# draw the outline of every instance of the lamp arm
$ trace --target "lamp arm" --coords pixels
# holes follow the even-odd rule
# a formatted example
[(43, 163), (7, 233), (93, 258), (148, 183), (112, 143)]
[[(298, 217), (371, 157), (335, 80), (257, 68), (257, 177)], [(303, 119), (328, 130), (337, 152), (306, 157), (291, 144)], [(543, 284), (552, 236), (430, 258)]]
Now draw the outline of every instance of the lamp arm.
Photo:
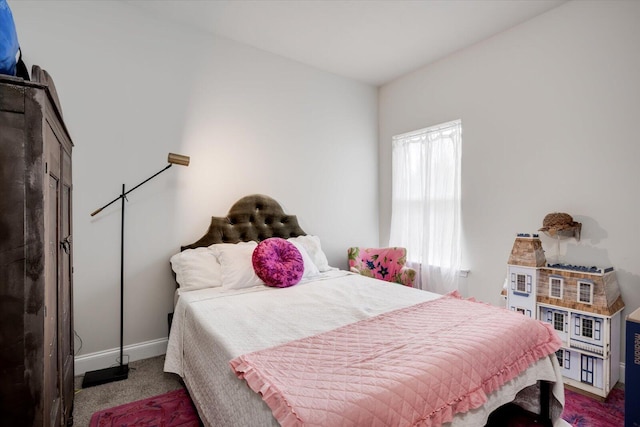
[(155, 177), (168, 169), (173, 165), (170, 162), (168, 165), (156, 173), (135, 186), (126, 192), (120, 195), (105, 205), (91, 213), (90, 216), (94, 216), (110, 205), (119, 200), (123, 198), (128, 194), (139, 187)]

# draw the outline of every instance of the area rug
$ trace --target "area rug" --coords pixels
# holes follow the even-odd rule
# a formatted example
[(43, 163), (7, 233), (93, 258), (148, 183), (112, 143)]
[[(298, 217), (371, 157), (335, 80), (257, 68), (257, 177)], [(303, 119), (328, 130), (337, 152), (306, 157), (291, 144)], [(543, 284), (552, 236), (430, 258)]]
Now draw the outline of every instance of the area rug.
[(201, 426), (196, 410), (186, 390), (179, 389), (164, 394), (100, 411), (93, 414), (89, 427), (197, 427)]
[(561, 417), (575, 427), (620, 427), (624, 426), (624, 391), (620, 389), (615, 388), (611, 390), (605, 402), (599, 401), (569, 390), (565, 390), (565, 407)]
[[(89, 427), (197, 427), (201, 426), (197, 413), (189, 396), (185, 389), (179, 389), (161, 395), (111, 408), (97, 412), (92, 416)], [(565, 406), (562, 417), (574, 427), (622, 427), (624, 423), (624, 391), (619, 389), (613, 389), (605, 402), (599, 401), (565, 389)], [(516, 427), (536, 427), (542, 425), (506, 408), (497, 411), (487, 425), (493, 427), (501, 426)]]
[[(624, 427), (624, 391), (620, 389), (613, 389), (610, 393), (605, 402), (600, 401), (569, 390), (565, 389), (565, 406), (561, 417), (573, 427)], [(512, 404), (508, 404), (493, 412), (486, 427), (542, 427), (546, 425), (538, 421), (535, 416)]]

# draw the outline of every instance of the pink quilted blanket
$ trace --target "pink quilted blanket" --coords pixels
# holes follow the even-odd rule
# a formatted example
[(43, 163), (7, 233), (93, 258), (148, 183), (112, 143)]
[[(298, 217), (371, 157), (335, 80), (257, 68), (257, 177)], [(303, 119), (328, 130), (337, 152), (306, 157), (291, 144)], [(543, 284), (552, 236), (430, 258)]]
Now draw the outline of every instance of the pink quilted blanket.
[(487, 400), (487, 395), (525, 370), (529, 365), (559, 349), (561, 342), (551, 326), (516, 313), (474, 301), (461, 299), (456, 292), (441, 298), (383, 314), (324, 333), (237, 357), (229, 362), (237, 376), (246, 380), (251, 389), (260, 393), (281, 426), (432, 426), (451, 421), (454, 415), (480, 406)]

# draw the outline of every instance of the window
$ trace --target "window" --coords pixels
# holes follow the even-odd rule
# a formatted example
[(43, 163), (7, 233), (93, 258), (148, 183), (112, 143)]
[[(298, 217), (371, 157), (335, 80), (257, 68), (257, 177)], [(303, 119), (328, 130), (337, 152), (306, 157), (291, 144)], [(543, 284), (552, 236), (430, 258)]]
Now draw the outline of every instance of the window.
[(582, 322), (581, 335), (588, 338), (593, 338), (593, 321), (592, 319), (582, 318)]
[(522, 308), (517, 307), (516, 310), (516, 312), (521, 313), (519, 314), (525, 315), (525, 310), (526, 309)]
[(592, 304), (592, 296), (593, 298), (592, 289), (592, 284), (587, 282), (578, 282), (578, 302), (589, 304)]
[(562, 349), (558, 350), (555, 353), (560, 367), (563, 367), (564, 357), (564, 350)]
[(401, 246), (407, 248), (407, 263), (419, 266), (420, 286), (437, 292), (444, 293), (456, 289), (460, 268), (461, 249), (460, 238), (461, 206), (461, 144), (462, 128), (460, 119), (447, 123), (392, 137), (392, 211), (390, 235), (390, 246)]
[(564, 314), (562, 313), (557, 313), (557, 312), (553, 314), (553, 325), (555, 330), (562, 332), (564, 332)]
[(549, 292), (549, 297), (561, 299), (563, 296), (563, 280), (560, 278), (551, 277), (550, 279)]
[(565, 369), (570, 369), (570, 359), (571, 361), (570, 351), (566, 350), (564, 350), (564, 361), (563, 365)]
[(519, 274), (511, 273), (511, 289), (512, 289), (518, 292), (525, 293), (532, 293), (532, 275)]

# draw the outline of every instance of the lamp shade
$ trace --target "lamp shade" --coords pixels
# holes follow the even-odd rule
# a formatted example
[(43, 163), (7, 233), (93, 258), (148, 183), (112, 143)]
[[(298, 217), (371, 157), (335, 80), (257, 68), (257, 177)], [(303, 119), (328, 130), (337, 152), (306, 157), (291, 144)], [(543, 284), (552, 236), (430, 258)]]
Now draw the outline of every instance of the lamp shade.
[(168, 162), (172, 164), (175, 164), (184, 166), (188, 166), (190, 161), (190, 157), (178, 154), (173, 153), (169, 153), (168, 158)]

